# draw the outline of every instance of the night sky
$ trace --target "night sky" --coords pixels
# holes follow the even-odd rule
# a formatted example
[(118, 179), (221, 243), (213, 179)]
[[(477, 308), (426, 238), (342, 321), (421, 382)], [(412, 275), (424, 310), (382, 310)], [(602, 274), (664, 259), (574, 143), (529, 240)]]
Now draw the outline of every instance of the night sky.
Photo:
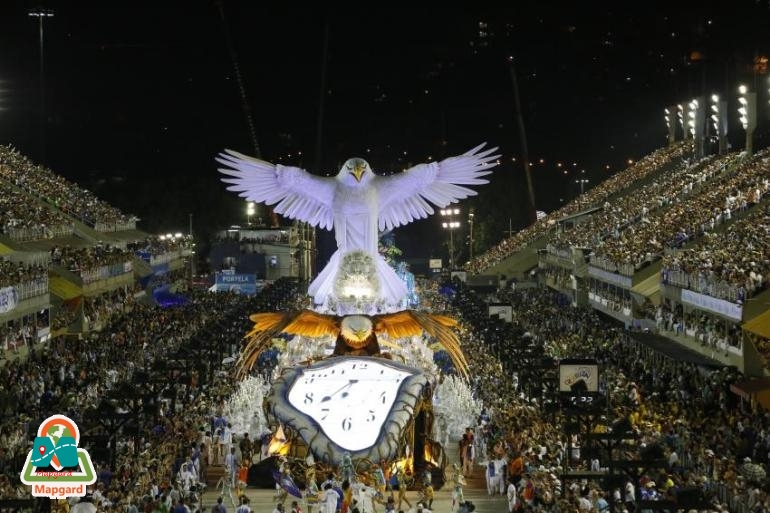
[[(200, 1), (179, 7), (137, 7), (133, 1), (80, 9), (53, 1), (54, 17), (45, 20), (45, 155), (41, 150), (39, 20), (27, 16), (27, 9), (40, 4), (19, 2), (0, 8), (0, 139), (142, 220), (141, 227), (151, 231), (187, 231), (188, 213), (194, 213), (194, 230), (201, 235), (231, 224), (245, 223), (245, 204), (221, 185), (213, 157), (225, 147), (255, 155), (243, 105), (242, 85), (263, 159), (299, 166), (320, 174), (336, 174), (340, 163), (352, 156), (364, 156), (378, 173), (460, 153), (484, 141), (500, 147), (504, 164), (493, 173), (493, 185), (479, 188), (479, 199), (460, 205), (465, 210), (473, 207), (482, 219), (496, 219), (476, 235), (496, 243), (510, 224), (514, 231), (526, 226), (525, 187), (508, 57), (514, 56), (536, 188), (537, 209), (550, 212), (579, 194), (578, 178), (588, 178), (588, 188), (665, 143), (664, 107), (703, 94), (729, 94), (732, 113), (737, 84), (743, 81), (758, 91), (760, 140), (768, 122), (766, 70), (752, 68), (755, 57), (770, 55), (770, 12), (767, 2), (731, 2), (713, 11), (658, 8), (647, 2), (631, 5), (582, 3), (583, 10), (567, 10), (526, 4), (506, 10), (392, 9), (373, 7), (343, 11), (267, 9), (248, 2), (224, 1), (224, 23), (217, 2)], [(434, 247), (446, 238), (434, 217), (396, 232), (396, 242), (410, 256), (437, 256)], [(316, 152), (324, 55), (326, 64), (321, 154)], [(733, 119), (730, 137), (735, 147), (741, 146), (742, 132)], [(237, 57), (242, 80), (236, 78), (233, 55)]]

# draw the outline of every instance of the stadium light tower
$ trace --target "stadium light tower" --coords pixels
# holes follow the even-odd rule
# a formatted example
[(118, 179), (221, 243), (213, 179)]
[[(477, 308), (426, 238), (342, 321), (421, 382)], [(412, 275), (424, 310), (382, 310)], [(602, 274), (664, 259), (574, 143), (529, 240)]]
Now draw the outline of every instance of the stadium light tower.
[(680, 126), (682, 130), (683, 136), (683, 140), (687, 140), (687, 130), (685, 125), (684, 114), (684, 110), (682, 105), (678, 103), (677, 108), (677, 119)]
[(676, 121), (674, 118), (674, 112), (676, 112), (676, 106), (669, 106), (664, 109), (664, 119), (666, 124), (668, 136), (668, 144), (671, 145), (675, 143), (676, 139)]
[(29, 17), (38, 18), (39, 30), (39, 52), (40, 96), (40, 142), (41, 162), (44, 163), (46, 150), (46, 132), (47, 116), (45, 102), (45, 84), (44, 61), (44, 20), (53, 17), (54, 13), (53, 9), (48, 9), (41, 7), (36, 7), (27, 11)]
[(746, 139), (745, 150), (748, 155), (753, 155), (753, 134), (756, 127), (756, 92), (748, 92), (748, 88), (744, 85), (740, 85), (738, 90), (740, 95), (738, 99), (739, 103), (738, 111), (740, 115), (740, 120), (743, 127), (746, 132)]
[(701, 159), (704, 155), (704, 129), (705, 113), (703, 107), (705, 103), (702, 98), (697, 98), (690, 101), (688, 105), (688, 118), (687, 123), (689, 132), (695, 143), (695, 159)]
[(454, 219), (460, 214), (460, 208), (449, 208), (440, 210), (440, 215), (445, 217), (447, 221), (442, 222), (442, 228), (449, 230), (449, 261), (450, 271), (455, 268), (454, 263), (455, 259), (454, 254), (454, 239), (453, 234), (454, 230), (460, 227), (460, 222)]
[(713, 94), (711, 98), (712, 102), (711, 109), (711, 114), (710, 118), (713, 129), (718, 142), (718, 154), (723, 155), (727, 153), (727, 134), (728, 130), (727, 121), (727, 102), (720, 99), (719, 95)]

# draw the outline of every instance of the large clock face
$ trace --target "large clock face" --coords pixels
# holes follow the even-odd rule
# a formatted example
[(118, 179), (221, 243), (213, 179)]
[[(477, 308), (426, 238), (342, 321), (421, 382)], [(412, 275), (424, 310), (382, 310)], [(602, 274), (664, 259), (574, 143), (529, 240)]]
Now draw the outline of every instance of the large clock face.
[(287, 399), (298, 410), (314, 419), (329, 438), (343, 449), (357, 451), (372, 446), (377, 439), (389, 412), (393, 405), (402, 382), (413, 373), (378, 362), (370, 360), (346, 359), (323, 368), (303, 370), (290, 389)]
[(402, 441), (405, 430), (416, 411), (427, 379), (421, 371), (382, 358), (349, 356), (332, 358), (311, 366), (287, 369), (275, 383), (268, 397), (269, 411), (278, 421), (294, 429), (309, 447), (316, 457), (338, 465), (343, 452), (348, 450), (354, 458), (367, 458), (377, 461), (395, 456)]

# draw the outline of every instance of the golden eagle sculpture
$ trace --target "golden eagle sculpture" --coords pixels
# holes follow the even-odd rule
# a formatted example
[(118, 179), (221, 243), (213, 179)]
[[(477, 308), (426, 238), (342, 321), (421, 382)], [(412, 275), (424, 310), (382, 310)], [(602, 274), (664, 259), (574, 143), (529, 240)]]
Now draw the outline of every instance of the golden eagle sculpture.
[(279, 313), (259, 313), (249, 316), (254, 323), (252, 330), (245, 336), (246, 342), (239, 361), (239, 373), (242, 377), (254, 366), (260, 354), (272, 345), (272, 339), (282, 333), (313, 338), (331, 336), (336, 338), (335, 355), (356, 355), (373, 356), (381, 354), (379, 336), (386, 335), (388, 339), (394, 340), (405, 337), (418, 336), (427, 333), (446, 350), (459, 374), (468, 377), (468, 365), (460, 346), (459, 341), (453, 329), (457, 326), (457, 321), (446, 316), (409, 310), (379, 315), (353, 315), (339, 316), (320, 313), (306, 309), (298, 312), (294, 311)]

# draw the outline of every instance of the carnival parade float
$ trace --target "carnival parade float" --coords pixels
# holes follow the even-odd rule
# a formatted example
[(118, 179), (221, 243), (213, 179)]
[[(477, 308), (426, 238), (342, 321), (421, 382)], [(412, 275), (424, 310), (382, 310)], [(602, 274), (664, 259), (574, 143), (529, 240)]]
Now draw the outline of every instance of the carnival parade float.
[[(384, 176), (375, 174), (364, 159), (349, 158), (335, 177), (319, 177), (299, 168), (273, 164), (228, 150), (218, 157), (227, 187), (247, 200), (271, 205), (276, 213), (321, 229), (334, 229), (337, 249), (308, 288), (308, 306), (293, 311), (253, 313), (253, 329), (247, 334), (237, 366), (242, 382), (229, 407), (236, 431), (267, 433), (262, 454), (275, 460), (277, 481), (285, 488), (312, 486), (317, 466), (351, 480), (378, 481), (376, 475), (432, 476), (435, 489), (444, 484), (445, 444), (458, 438), (476, 413), (467, 380), (469, 369), (463, 352), (458, 321), (443, 313), (417, 307), (414, 279), (403, 266), (387, 262), (378, 249), (379, 234), (434, 214), (434, 206), (442, 208), (477, 193), (468, 186), (483, 184), (499, 156), (482, 144), (466, 153), (437, 162), (421, 164), (400, 173)], [(252, 372), (267, 357), (275, 359), (275, 371), (269, 377)]]

